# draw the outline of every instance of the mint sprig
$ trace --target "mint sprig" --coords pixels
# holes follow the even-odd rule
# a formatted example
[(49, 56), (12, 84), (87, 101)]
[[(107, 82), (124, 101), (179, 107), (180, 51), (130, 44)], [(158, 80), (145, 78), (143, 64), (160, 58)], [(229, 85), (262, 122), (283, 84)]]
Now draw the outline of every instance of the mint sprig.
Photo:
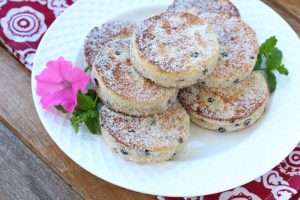
[[(93, 90), (88, 90), (87, 94), (84, 94), (80, 91), (78, 92), (77, 97), (77, 104), (73, 113), (71, 113), (72, 115), (70, 119), (71, 124), (74, 129), (75, 133), (78, 133), (80, 125), (85, 124), (91, 133), (96, 134), (100, 132), (100, 128), (99, 113), (97, 107), (97, 106), (100, 101), (95, 91)], [(62, 106), (56, 106), (56, 109), (62, 112), (66, 113)]]
[(264, 72), (270, 93), (273, 93), (276, 89), (277, 84), (276, 77), (275, 73), (273, 72), (277, 70), (279, 73), (287, 76), (289, 73), (288, 69), (282, 64), (282, 60), (283, 56), (282, 51), (276, 47), (278, 39), (274, 36), (273, 36), (268, 39), (261, 45), (259, 49), (259, 53), (256, 64), (254, 70), (261, 70)]

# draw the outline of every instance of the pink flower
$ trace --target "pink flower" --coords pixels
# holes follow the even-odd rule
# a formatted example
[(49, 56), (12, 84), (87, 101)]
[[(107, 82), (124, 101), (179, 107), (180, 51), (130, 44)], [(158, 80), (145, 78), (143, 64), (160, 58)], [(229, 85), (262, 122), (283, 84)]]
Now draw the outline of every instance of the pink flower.
[(63, 57), (59, 57), (56, 61), (50, 61), (46, 64), (46, 68), (38, 75), (35, 78), (37, 82), (37, 90), (36, 88), (37, 95), (41, 96), (40, 101), (44, 109), (50, 106), (60, 105), (64, 107), (65, 110), (69, 112), (73, 112), (75, 107), (77, 103), (77, 93), (80, 89), (83, 93), (87, 92), (86, 86), (90, 79), (89, 75), (80, 68), (73, 66), (72, 62), (68, 61), (65, 61)]

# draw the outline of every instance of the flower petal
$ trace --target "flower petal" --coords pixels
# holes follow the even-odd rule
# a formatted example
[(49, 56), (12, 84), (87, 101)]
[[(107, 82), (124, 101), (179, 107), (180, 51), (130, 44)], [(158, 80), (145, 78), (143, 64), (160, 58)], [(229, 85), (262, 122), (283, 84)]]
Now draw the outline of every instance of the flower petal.
[(47, 72), (49, 76), (49, 78), (60, 79), (58, 80), (63, 80), (63, 76), (61, 74), (60, 69), (60, 65), (58, 60), (51, 60), (53, 61), (48, 61), (46, 65), (47, 68), (45, 69), (49, 70)]
[(79, 81), (83, 79), (89, 79), (89, 75), (80, 68), (78, 67), (74, 67), (71, 72), (72, 73), (68, 74), (67, 80), (71, 82), (72, 83)]
[(71, 74), (69, 74), (68, 79), (72, 84), (72, 89), (74, 92), (78, 92), (76, 91), (80, 90), (84, 93), (88, 92), (87, 91), (86, 86), (89, 82), (90, 78), (89, 75), (80, 68), (76, 67), (74, 67)]
[(53, 75), (52, 70), (49, 70), (47, 67), (46, 69), (42, 71), (43, 72), (35, 77), (35, 78), (37, 82), (37, 86), (36, 90), (38, 95), (40, 96), (51, 93), (56, 92), (62, 89), (62, 85), (60, 84), (62, 81), (63, 80), (59, 77), (55, 77), (51, 75)]
[(71, 73), (72, 69), (72, 63), (68, 61), (65, 61), (63, 57), (60, 57), (56, 60), (54, 60), (47, 62), (46, 67), (40, 74), (35, 77), (37, 81), (37, 94), (40, 96), (47, 94), (54, 93), (59, 91), (63, 89), (63, 85), (61, 83), (65, 80), (66, 80), (64, 77)]
[(62, 81), (64, 79), (60, 78), (60, 74), (59, 76), (53, 76), (52, 71), (53, 70), (50, 70), (47, 68), (43, 70), (40, 74), (35, 76), (35, 79), (38, 81), (42, 81), (40, 80), (45, 81), (51, 83), (56, 84)]
[(83, 79), (77, 82), (72, 84), (72, 90), (75, 91), (81, 90), (82, 92), (82, 93), (86, 94), (87, 93), (87, 89), (86, 86), (89, 82), (89, 79)]
[(59, 57), (57, 61), (59, 66), (59, 70), (61, 75), (64, 80), (68, 80), (68, 76), (72, 73), (73, 67), (73, 66), (72, 62), (68, 61), (65, 61), (63, 57), (61, 57), (63, 56)]
[(77, 93), (73, 93), (72, 90), (67, 90), (69, 91), (65, 93), (60, 103), (60, 105), (62, 105), (66, 111), (71, 112), (71, 113), (75, 111), (74, 110), (77, 104)]
[(73, 91), (71, 90), (62, 90), (60, 91), (55, 93), (42, 96), (41, 100), (40, 101), (43, 107), (43, 108), (47, 108), (51, 106), (60, 105), (62, 105), (66, 111), (67, 110), (69, 112), (73, 112), (76, 106), (77, 102), (77, 93), (73, 93)]
[(61, 101), (61, 98), (60, 98), (63, 92), (59, 92), (55, 93), (46, 95), (43, 95), (40, 100), (41, 103), (44, 109), (45, 109), (51, 106), (59, 105)]
[(63, 86), (64, 85), (58, 84), (54, 84), (42, 81), (38, 81), (36, 91), (37, 95), (41, 96), (55, 93), (60, 91), (64, 89)]
[[(42, 96), (40, 101), (44, 109), (50, 106), (58, 105), (62, 105), (67, 112), (73, 112), (76, 106), (77, 102), (77, 94), (80, 89), (83, 93), (87, 92), (86, 86), (89, 82), (90, 78), (88, 74), (84, 72), (81, 68), (73, 67), (73, 63), (69, 61), (65, 61), (63, 57), (60, 57), (56, 60), (48, 62), (45, 69), (38, 75), (35, 78), (37, 82), (37, 87), (36, 91), (39, 96)], [(65, 84), (69, 82), (71, 83), (72, 87), (67, 84)]]

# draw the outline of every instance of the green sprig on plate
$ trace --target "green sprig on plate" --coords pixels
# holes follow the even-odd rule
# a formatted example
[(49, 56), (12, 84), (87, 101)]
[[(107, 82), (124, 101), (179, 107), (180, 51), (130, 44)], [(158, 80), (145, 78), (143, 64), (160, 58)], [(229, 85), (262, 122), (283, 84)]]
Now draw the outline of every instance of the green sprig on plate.
[[(96, 134), (100, 133), (100, 127), (99, 112), (97, 108), (97, 107), (100, 102), (100, 100), (95, 91), (91, 89), (89, 89), (87, 93), (88, 94), (84, 94), (80, 91), (78, 92), (77, 97), (77, 104), (73, 113), (70, 113), (72, 115), (70, 119), (71, 124), (76, 134), (77, 133), (78, 133), (80, 125), (84, 123), (92, 134)], [(60, 111), (64, 113), (68, 113), (62, 106), (56, 106), (55, 108)]]
[(257, 61), (254, 70), (259, 70), (263, 71), (264, 74), (267, 82), (270, 93), (273, 93), (276, 89), (277, 83), (276, 76), (274, 72), (274, 71), (278, 71), (280, 74), (285, 75), (287, 76), (289, 73), (288, 69), (282, 64), (282, 60), (283, 56), (282, 51), (276, 47), (278, 39), (274, 36), (273, 36), (268, 39), (260, 46)]

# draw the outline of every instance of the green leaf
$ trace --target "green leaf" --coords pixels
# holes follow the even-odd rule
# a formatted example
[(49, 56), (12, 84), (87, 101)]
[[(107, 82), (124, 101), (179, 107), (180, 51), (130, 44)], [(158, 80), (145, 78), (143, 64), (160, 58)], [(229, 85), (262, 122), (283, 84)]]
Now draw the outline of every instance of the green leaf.
[(265, 56), (270, 52), (272, 52), (274, 50), (277, 43), (277, 40), (275, 36), (273, 36), (271, 37), (264, 42), (260, 47), (260, 53), (265, 55)]
[(275, 74), (272, 72), (267, 72), (266, 74), (266, 78), (270, 94), (271, 93), (273, 93), (276, 89), (276, 87), (277, 83)]
[(76, 133), (78, 133), (79, 127), (82, 123), (85, 123), (88, 119), (89, 118), (96, 118), (98, 116), (98, 112), (95, 110), (87, 110), (89, 111), (81, 112), (75, 111), (73, 114), (73, 115), (70, 120), (73, 127)]
[(85, 68), (84, 71), (87, 72), (91, 70), (91, 67), (89, 66)]
[(61, 105), (58, 105), (54, 107), (59, 111), (64, 113), (68, 113)]
[(101, 102), (101, 101), (97, 94), (95, 90), (89, 89), (88, 88), (88, 93), (86, 95), (92, 98), (94, 102), (96, 105)]
[(289, 73), (288, 69), (284, 67), (286, 66), (282, 65), (280, 66), (279, 66), (277, 70), (278, 70), (279, 73), (287, 76)]
[(76, 110), (87, 111), (91, 109), (93, 109), (97, 106), (96, 105), (91, 97), (88, 96), (83, 94), (83, 93), (79, 91), (77, 95), (77, 103)]
[(88, 90), (88, 94), (83, 94), (83, 93), (79, 91), (77, 97), (77, 105), (71, 119), (71, 123), (76, 133), (78, 132), (79, 128), (80, 125), (84, 123), (90, 131), (91, 133), (96, 134), (100, 131), (99, 113), (97, 109), (97, 103), (99, 102), (99, 98), (97, 96), (96, 92), (93, 90)]
[(286, 75), (290, 74), (289, 73), (289, 72), (282, 63), (283, 55), (281, 50), (280, 50), (276, 47), (277, 41), (276, 37), (274, 36), (273, 36), (268, 39), (260, 46), (260, 50), (254, 70), (263, 70), (263, 73), (264, 72), (270, 93), (272, 93), (275, 91), (277, 83), (276, 78), (276, 77), (273, 71), (276, 70), (281, 74)]
[(261, 70), (262, 69), (261, 66), (262, 62), (262, 58), (261, 54), (258, 54), (257, 60), (254, 70)]
[(96, 91), (92, 89), (88, 89), (88, 91), (86, 95), (92, 98), (93, 99), (94, 99), (98, 96), (97, 95)]
[(70, 119), (71, 124), (76, 134), (78, 133), (79, 127), (81, 123), (79, 119), (75, 116), (72, 116)]
[(97, 109), (97, 105), (100, 101), (95, 91), (90, 89), (89, 89), (87, 93), (88, 94), (84, 94), (80, 91), (78, 92), (77, 97), (77, 104), (71, 118), (70, 119), (71, 124), (74, 129), (75, 133), (78, 133), (80, 125), (85, 124), (91, 133), (96, 134), (100, 132), (100, 128), (99, 113)]
[(278, 69), (280, 67), (282, 60), (282, 51), (277, 48), (275, 48), (274, 51), (270, 52), (268, 56), (267, 55), (266, 64), (266, 69), (269, 71)]
[(100, 131), (100, 129), (99, 116), (97, 117), (88, 117), (86, 121), (85, 120), (85, 124), (90, 131), (91, 133), (96, 134)]

